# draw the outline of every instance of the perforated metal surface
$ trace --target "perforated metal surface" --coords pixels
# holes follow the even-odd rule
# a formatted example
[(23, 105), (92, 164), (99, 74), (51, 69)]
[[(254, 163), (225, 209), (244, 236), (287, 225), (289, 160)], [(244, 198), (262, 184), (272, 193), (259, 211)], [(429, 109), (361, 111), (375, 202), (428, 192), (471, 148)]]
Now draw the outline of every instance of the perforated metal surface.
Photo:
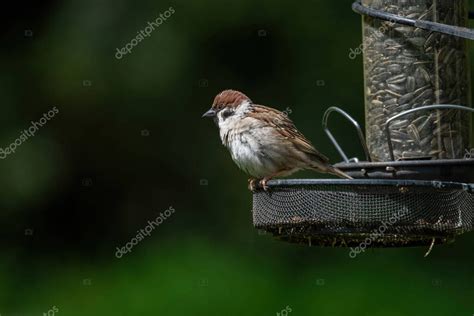
[(287, 241), (334, 246), (354, 245), (370, 236), (373, 246), (404, 246), (430, 243), (434, 238), (438, 243), (452, 240), (455, 235), (471, 230), (474, 223), (474, 185), (446, 182), (398, 180), (278, 180), (269, 182), (270, 189), (267, 193), (261, 189), (253, 194), (253, 219), (255, 227), (266, 230)]

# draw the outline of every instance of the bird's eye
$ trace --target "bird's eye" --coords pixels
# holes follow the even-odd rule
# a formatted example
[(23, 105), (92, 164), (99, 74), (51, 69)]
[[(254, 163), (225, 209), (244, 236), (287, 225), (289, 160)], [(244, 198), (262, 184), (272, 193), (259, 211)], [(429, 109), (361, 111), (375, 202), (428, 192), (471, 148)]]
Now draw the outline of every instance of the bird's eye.
[(223, 110), (222, 114), (222, 118), (225, 119), (234, 114), (234, 111), (229, 109), (225, 109), (227, 110)]

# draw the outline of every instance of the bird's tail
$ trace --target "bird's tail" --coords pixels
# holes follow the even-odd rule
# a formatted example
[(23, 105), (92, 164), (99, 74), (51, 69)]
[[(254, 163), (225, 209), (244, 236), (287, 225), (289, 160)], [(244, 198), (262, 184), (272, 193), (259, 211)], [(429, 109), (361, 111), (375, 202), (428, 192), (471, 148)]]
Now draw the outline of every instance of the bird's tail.
[(332, 174), (337, 176), (341, 178), (350, 179), (354, 179), (339, 169), (330, 165), (328, 165), (323, 168), (322, 169), (320, 165), (317, 165), (312, 167), (315, 171)]
[(335, 167), (331, 166), (332, 167), (328, 168), (328, 173), (330, 173), (339, 177), (347, 179), (353, 179), (353, 178), (345, 173), (339, 169)]

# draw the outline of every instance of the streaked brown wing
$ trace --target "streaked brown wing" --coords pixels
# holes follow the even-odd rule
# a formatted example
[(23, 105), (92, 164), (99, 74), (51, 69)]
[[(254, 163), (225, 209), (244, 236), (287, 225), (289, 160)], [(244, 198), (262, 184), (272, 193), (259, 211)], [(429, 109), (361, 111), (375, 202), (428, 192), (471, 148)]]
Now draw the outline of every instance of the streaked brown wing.
[(249, 115), (262, 121), (271, 126), (285, 138), (291, 141), (297, 149), (310, 155), (314, 159), (325, 163), (329, 162), (329, 159), (314, 148), (310, 141), (305, 138), (304, 135), (297, 130), (293, 122), (283, 113), (275, 109), (261, 105), (254, 104)]

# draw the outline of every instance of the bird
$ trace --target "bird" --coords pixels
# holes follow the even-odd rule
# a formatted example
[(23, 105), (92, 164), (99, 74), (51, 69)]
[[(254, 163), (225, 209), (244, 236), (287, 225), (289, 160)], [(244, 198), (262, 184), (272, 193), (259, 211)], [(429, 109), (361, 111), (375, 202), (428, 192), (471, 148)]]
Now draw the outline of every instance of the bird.
[(251, 99), (239, 91), (230, 89), (223, 91), (216, 95), (210, 109), (204, 113), (202, 117), (212, 118), (218, 127), (221, 142), (229, 151), (232, 159), (239, 168), (250, 176), (248, 181), (250, 190), (255, 191), (258, 185), (266, 191), (269, 189), (267, 183), (271, 178), (288, 176), (299, 170), (310, 169), (322, 173), (327, 173), (348, 179), (352, 178), (329, 163), (329, 159), (318, 151), (296, 127), (287, 114), (273, 108), (253, 103)]

